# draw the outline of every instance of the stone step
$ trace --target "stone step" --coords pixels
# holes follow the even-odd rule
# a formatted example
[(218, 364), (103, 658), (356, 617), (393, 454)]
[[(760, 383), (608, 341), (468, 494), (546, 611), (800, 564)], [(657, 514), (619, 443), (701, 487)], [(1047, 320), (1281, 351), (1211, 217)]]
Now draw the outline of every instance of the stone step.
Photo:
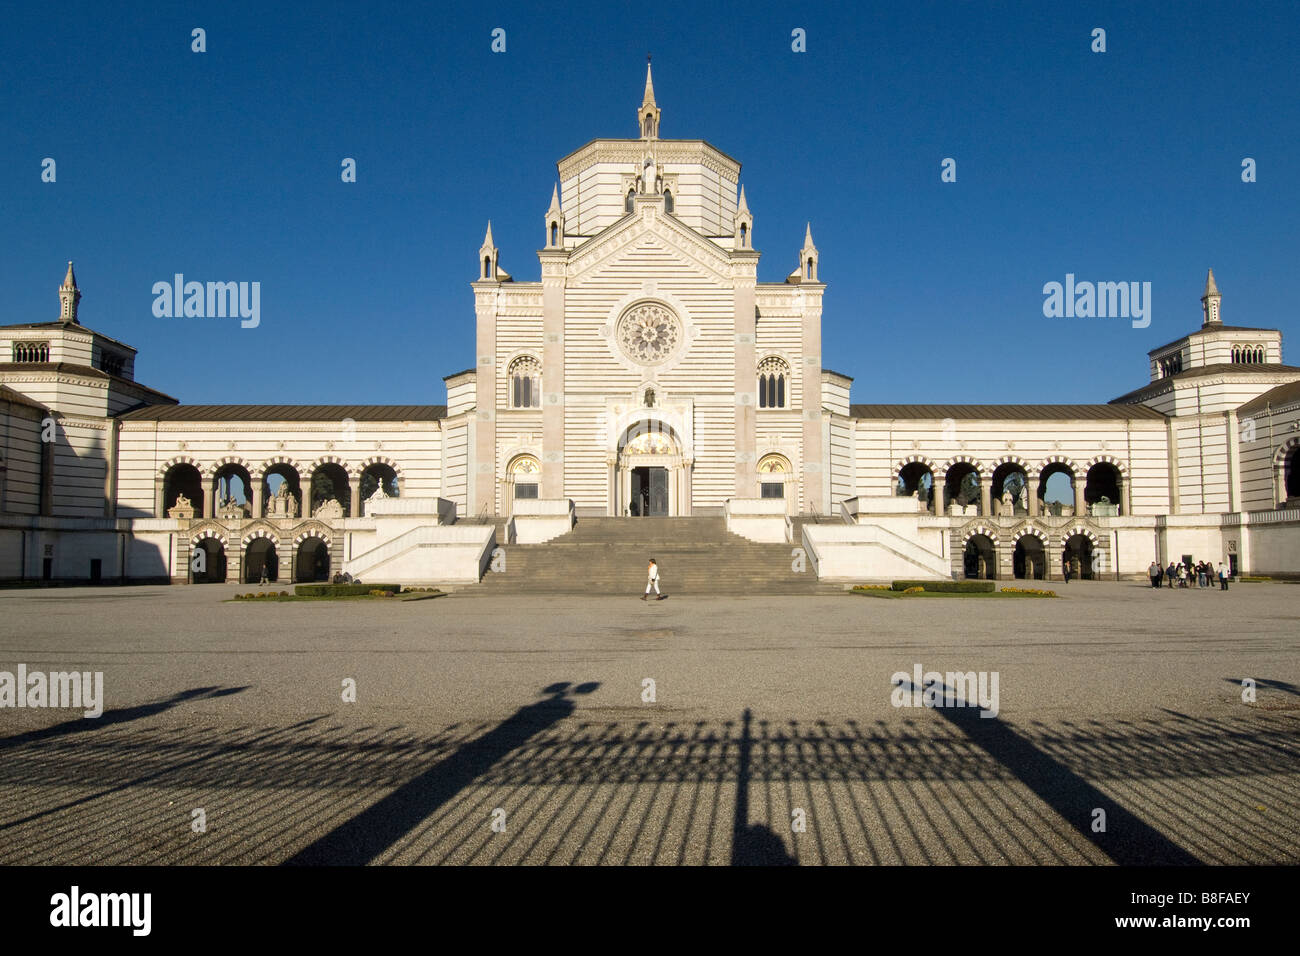
[(843, 592), (842, 586), (821, 584), (812, 571), (792, 571), (792, 545), (783, 543), (759, 543), (728, 533), (723, 518), (581, 518), (570, 532), (543, 544), (503, 545), (505, 572), (488, 572), (477, 587), (466, 590), (495, 595), (552, 593), (559, 594), (643, 594), (648, 559), (655, 556), (661, 568), (661, 590), (677, 594), (830, 594)]

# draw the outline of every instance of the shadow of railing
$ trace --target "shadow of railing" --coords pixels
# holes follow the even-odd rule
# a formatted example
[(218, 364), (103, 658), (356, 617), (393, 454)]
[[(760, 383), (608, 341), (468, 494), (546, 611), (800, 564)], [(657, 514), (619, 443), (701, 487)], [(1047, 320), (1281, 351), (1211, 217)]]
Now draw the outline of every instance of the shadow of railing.
[[(0, 863), (326, 863), (587, 864), (696, 863), (1045, 864), (1185, 862), (1300, 863), (1300, 750), (1293, 717), (1257, 711), (1231, 718), (1196, 718), (1170, 713), (1160, 719), (1010, 723), (965, 712), (925, 711), (883, 722), (768, 721), (745, 712), (737, 722), (591, 721), (575, 705), (569, 685), (552, 685), (541, 698), (500, 723), (455, 723), (432, 735), (397, 725), (350, 725), (323, 715), (287, 724), (233, 724), (206, 716), (193, 726), (117, 725), (96, 732), (11, 741), (0, 764)], [(1107, 832), (1091, 832), (1094, 808), (1107, 810)], [(206, 832), (194, 833), (190, 818), (197, 807), (206, 814)], [(801, 810), (806, 832), (792, 827)]]

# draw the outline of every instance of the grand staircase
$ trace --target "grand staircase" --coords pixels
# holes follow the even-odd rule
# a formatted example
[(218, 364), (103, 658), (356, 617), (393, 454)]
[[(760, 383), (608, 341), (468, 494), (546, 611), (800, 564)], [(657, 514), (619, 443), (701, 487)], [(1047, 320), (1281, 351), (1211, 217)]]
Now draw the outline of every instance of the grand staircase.
[(727, 532), (722, 517), (648, 518), (580, 518), (571, 532), (541, 545), (503, 545), (505, 571), (485, 573), (480, 586), (464, 591), (499, 595), (548, 593), (640, 595), (645, 590), (647, 561), (652, 557), (659, 563), (661, 591), (671, 595), (740, 594), (842, 594), (843, 587), (819, 583), (815, 573), (805, 560), (803, 572), (792, 571), (792, 544), (759, 544)]

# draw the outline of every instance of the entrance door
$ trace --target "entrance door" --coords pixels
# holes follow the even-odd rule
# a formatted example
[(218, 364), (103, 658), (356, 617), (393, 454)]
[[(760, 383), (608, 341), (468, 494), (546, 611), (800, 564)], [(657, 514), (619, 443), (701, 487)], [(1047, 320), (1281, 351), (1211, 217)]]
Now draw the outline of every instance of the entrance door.
[(632, 469), (630, 485), (631, 495), (629, 510), (632, 516), (667, 516), (669, 512), (668, 489), (668, 469), (663, 467), (641, 466)]
[(650, 516), (667, 516), (669, 512), (668, 491), (668, 469), (663, 467), (650, 467), (649, 472), (649, 509), (647, 513)]

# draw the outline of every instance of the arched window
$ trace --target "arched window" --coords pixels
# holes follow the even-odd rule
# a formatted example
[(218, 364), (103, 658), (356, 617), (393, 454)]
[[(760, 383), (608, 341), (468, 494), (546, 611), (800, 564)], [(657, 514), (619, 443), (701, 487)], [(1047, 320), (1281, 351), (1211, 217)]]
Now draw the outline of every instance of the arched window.
[(540, 464), (536, 458), (531, 455), (521, 455), (512, 461), (509, 468), (514, 498), (519, 499), (536, 499), (539, 495)]
[(773, 453), (764, 456), (758, 461), (757, 469), (759, 476), (761, 498), (786, 498), (785, 485), (792, 473), (789, 461), (782, 455)]
[(510, 408), (541, 408), (541, 363), (533, 356), (521, 356), (510, 363), (507, 374), (510, 392)]
[(485, 256), (483, 262), (483, 278), (486, 279), (490, 277), (491, 273), (491, 262), (490, 257)]
[(1241, 362), (1241, 349), (1238, 347), (1234, 347), (1232, 350), (1232, 363), (1237, 364)]
[(558, 224), (552, 221), (550, 229), (550, 245), (554, 246), (558, 245)]
[(27, 342), (25, 343), (15, 343), (13, 347), (13, 361), (17, 363), (45, 363), (49, 361), (49, 348), (48, 343)]
[(674, 200), (672, 194), (669, 190), (665, 189), (664, 193), (665, 199), (665, 211), (671, 214), (674, 210)]
[(789, 367), (784, 360), (776, 356), (770, 356), (761, 361), (758, 367), (759, 408), (786, 408), (786, 384), (790, 374)]
[(747, 224), (741, 222), (740, 229), (741, 248), (748, 248), (748, 233)]
[(636, 190), (630, 188), (625, 198), (625, 212), (629, 213), (633, 212), (635, 191)]

